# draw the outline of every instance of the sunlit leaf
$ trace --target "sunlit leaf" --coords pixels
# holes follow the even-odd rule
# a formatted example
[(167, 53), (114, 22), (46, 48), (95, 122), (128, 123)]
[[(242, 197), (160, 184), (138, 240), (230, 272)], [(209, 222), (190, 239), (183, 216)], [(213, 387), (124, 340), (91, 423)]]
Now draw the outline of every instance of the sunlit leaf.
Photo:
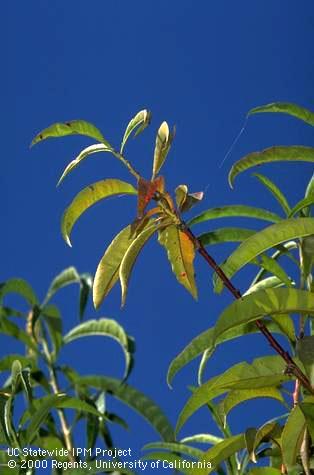
[(291, 209), (287, 200), (285, 196), (281, 191), (276, 184), (267, 177), (261, 174), (255, 173), (252, 175), (255, 176), (270, 192), (281, 206), (287, 216), (289, 217), (291, 210)]
[(313, 441), (314, 433), (314, 400), (313, 396), (308, 396), (304, 398), (304, 399), (299, 405), (300, 408), (306, 420), (306, 424), (312, 439)]
[(75, 223), (82, 214), (94, 204), (106, 198), (117, 195), (136, 195), (137, 193), (136, 189), (131, 184), (115, 179), (108, 179), (106, 180), (102, 180), (93, 184), (88, 186), (76, 195), (72, 202), (63, 214), (61, 226), (62, 234), (66, 242), (71, 246), (70, 238), (70, 234)]
[(95, 276), (93, 286), (93, 300), (95, 308), (99, 308), (103, 300), (117, 281), (119, 278), (119, 268), (122, 260), (127, 250), (135, 238), (131, 236), (131, 226), (129, 225), (121, 231), (119, 233), (113, 240), (106, 250), (98, 265)]
[(211, 434), (194, 434), (196, 435), (185, 437), (179, 441), (182, 443), (198, 443), (214, 445), (222, 441), (224, 439)]
[(157, 191), (164, 192), (164, 179), (161, 175), (152, 181), (146, 180), (144, 178), (140, 177), (138, 181), (138, 195), (137, 218), (142, 219), (144, 215), (145, 210), (148, 205), (153, 198), (156, 192)]
[(310, 125), (314, 126), (314, 113), (307, 109), (298, 105), (293, 103), (279, 102), (272, 103), (257, 107), (250, 110), (247, 115), (252, 115), (258, 113), (281, 113), (290, 115), (305, 122)]
[(248, 295), (255, 292), (269, 288), (275, 288), (280, 287), (284, 285), (281, 279), (280, 279), (276, 276), (272, 276), (266, 278), (259, 281), (255, 284), (250, 286), (247, 291), (243, 294), (243, 296)]
[(42, 306), (46, 305), (51, 298), (52, 298), (55, 293), (65, 286), (80, 282), (80, 277), (77, 271), (74, 267), (70, 267), (66, 269), (65, 269), (59, 274), (54, 278), (49, 288)]
[(282, 428), (275, 420), (267, 422), (260, 427), (257, 431), (255, 437), (254, 443), (250, 455), (251, 460), (255, 461), (256, 457), (255, 452), (261, 443), (267, 441), (271, 440), (275, 440), (281, 436)]
[(234, 302), (223, 311), (217, 321), (214, 332), (214, 340), (221, 338), (224, 333), (229, 330), (245, 323), (259, 319), (266, 315), (279, 315), (293, 313), (310, 314), (314, 314), (314, 295), (310, 292), (294, 289), (278, 288), (262, 290), (246, 296)]
[(247, 229), (231, 227), (229, 228), (219, 228), (212, 231), (201, 234), (198, 238), (204, 246), (223, 243), (226, 242), (241, 242), (245, 240), (256, 233), (256, 230)]
[(92, 336), (103, 336), (112, 338), (117, 341), (120, 345), (124, 353), (126, 361), (125, 376), (126, 378), (130, 370), (130, 366), (132, 357), (129, 344), (129, 337), (125, 332), (122, 326), (118, 324), (115, 320), (104, 318), (97, 320), (89, 320), (75, 327), (66, 334), (63, 339), (64, 343), (66, 344), (83, 337)]
[(149, 124), (151, 119), (151, 115), (150, 111), (146, 110), (141, 110), (132, 118), (127, 127), (124, 134), (122, 141), (120, 150), (120, 154), (122, 154), (126, 143), (131, 134), (135, 131), (134, 137), (140, 134)]
[(266, 254), (262, 254), (253, 260), (252, 263), (256, 264), (260, 266), (265, 270), (272, 274), (282, 281), (287, 287), (291, 287), (292, 285), (292, 281), (287, 274), (284, 269), (278, 262), (278, 261), (274, 259)]
[(199, 449), (194, 448), (182, 443), (172, 442), (153, 442), (155, 443), (150, 443), (145, 445), (142, 450), (161, 449), (167, 450), (171, 452), (187, 455), (196, 459), (201, 458), (203, 454), (203, 451)]
[(246, 362), (239, 363), (230, 368), (222, 374), (214, 377), (194, 391), (192, 395), (181, 412), (176, 427), (176, 432), (178, 432), (188, 419), (201, 407), (214, 398), (230, 390), (237, 390), (261, 388), (280, 385), (290, 378), (284, 374), (285, 365), (284, 361), (278, 356), (268, 356), (255, 359), (251, 365)]
[(59, 186), (66, 176), (73, 170), (86, 158), (90, 155), (95, 153), (104, 152), (112, 152), (112, 149), (110, 145), (98, 144), (94, 144), (83, 149), (77, 157), (69, 163), (63, 172), (57, 184), (57, 186)]
[(195, 250), (194, 245), (190, 238), (175, 225), (171, 225), (159, 232), (159, 241), (165, 248), (173, 271), (177, 279), (192, 295), (196, 300), (197, 296), (197, 289), (195, 281), (195, 275), (193, 262), (195, 255)]
[(213, 219), (232, 217), (246, 217), (263, 220), (275, 223), (281, 221), (282, 218), (278, 215), (267, 210), (244, 205), (229, 205), (221, 207), (213, 208), (207, 210), (188, 221), (189, 226), (207, 221)]
[(299, 454), (306, 426), (306, 422), (303, 414), (299, 406), (292, 409), (283, 430), (281, 440), (281, 446), (282, 450), (283, 462), (289, 471), (291, 469), (296, 465), (296, 460)]
[(301, 146), (276, 146), (274, 147), (268, 148), (260, 152), (254, 152), (237, 161), (232, 167), (229, 173), (229, 183), (232, 188), (234, 180), (237, 175), (254, 166), (266, 163), (285, 161), (295, 161), (314, 162), (314, 148)]
[(90, 137), (95, 139), (101, 143), (106, 145), (110, 147), (109, 143), (105, 139), (99, 130), (92, 124), (83, 120), (75, 120), (62, 123), (56, 123), (43, 130), (38, 134), (36, 135), (31, 144), (31, 146), (39, 142), (48, 138), (55, 137), (61, 137), (69, 135), (81, 135)]
[(157, 133), (154, 154), (153, 169), (153, 173), (152, 178), (155, 178), (159, 172), (167, 156), (171, 146), (174, 137), (175, 131), (171, 133), (168, 126), (167, 122), (163, 122), (160, 127)]
[[(300, 218), (296, 219), (288, 219), (267, 227), (250, 237), (240, 244), (238, 248), (233, 252), (221, 267), (229, 279), (240, 269), (259, 255), (271, 248), (279, 244), (289, 240), (314, 234), (314, 218)], [(215, 291), (219, 293), (224, 288), (221, 279), (217, 278), (215, 287)]]
[(140, 252), (143, 247), (151, 236), (157, 231), (160, 226), (153, 223), (145, 228), (132, 242), (125, 254), (121, 262), (119, 270), (119, 276), (121, 285), (122, 299), (122, 306), (125, 304), (128, 287), (129, 280), (133, 267)]
[(31, 306), (33, 306), (39, 303), (36, 294), (32, 288), (25, 280), (17, 278), (12, 278), (3, 283), (0, 284), (0, 301), (2, 301), (5, 296), (10, 293), (16, 293), (23, 297)]
[(89, 386), (107, 392), (120, 400), (132, 408), (148, 421), (161, 436), (163, 440), (170, 442), (174, 440), (174, 432), (170, 424), (158, 406), (150, 399), (142, 393), (128, 384), (122, 383), (117, 379), (100, 376), (86, 376), (82, 377), (77, 377), (74, 382), (77, 384)]
[(288, 218), (290, 218), (294, 216), (301, 211), (310, 206), (314, 204), (314, 195), (312, 195), (301, 200), (292, 208), (288, 216)]
[(181, 213), (186, 212), (196, 205), (197, 204), (198, 204), (202, 201), (204, 194), (203, 192), (199, 192), (191, 193), (188, 192), (188, 187), (185, 185), (180, 185), (176, 188), (175, 192), (176, 198), (176, 203), (178, 208)]
[(186, 465), (184, 461), (185, 459), (177, 454), (166, 452), (153, 452), (145, 455), (140, 458), (145, 461), (147, 460), (151, 460), (162, 461), (162, 465), (159, 466), (163, 469), (168, 469), (173, 470), (177, 467), (181, 467), (177, 471), (182, 474), (190, 475), (190, 469), (184, 468), (183, 465)]

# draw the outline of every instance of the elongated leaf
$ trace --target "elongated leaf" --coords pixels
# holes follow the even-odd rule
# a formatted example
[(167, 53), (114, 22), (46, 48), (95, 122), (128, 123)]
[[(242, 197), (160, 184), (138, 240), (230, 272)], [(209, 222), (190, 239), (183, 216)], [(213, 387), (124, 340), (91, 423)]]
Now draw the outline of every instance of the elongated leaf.
[(103, 336), (112, 338), (117, 341), (120, 345), (124, 353), (126, 362), (125, 377), (127, 377), (129, 373), (132, 358), (128, 335), (125, 332), (122, 326), (118, 324), (115, 320), (104, 318), (97, 320), (89, 320), (75, 327), (66, 334), (63, 339), (64, 343), (66, 344), (83, 337), (92, 336)]
[(50, 356), (54, 362), (56, 358), (63, 343), (62, 336), (62, 320), (60, 312), (58, 308), (54, 305), (48, 305), (42, 308), (42, 312), (43, 318), (47, 325), (52, 345), (53, 345), (53, 351)]
[(252, 175), (255, 176), (270, 192), (281, 206), (287, 216), (289, 216), (291, 210), (288, 202), (285, 196), (281, 191), (276, 184), (267, 177), (261, 174), (256, 173)]
[(149, 124), (151, 119), (151, 115), (150, 111), (144, 109), (144, 110), (139, 111), (131, 120), (128, 125), (125, 131), (122, 141), (120, 150), (120, 154), (122, 154), (124, 149), (124, 147), (128, 139), (133, 132), (136, 131), (134, 135), (135, 136), (136, 136), (142, 132)]
[(189, 220), (188, 223), (189, 226), (207, 221), (213, 219), (232, 217), (246, 217), (263, 220), (275, 223), (281, 221), (282, 218), (278, 215), (267, 210), (244, 205), (229, 205), (225, 206), (209, 209)]
[(245, 439), (243, 434), (238, 434), (225, 439), (224, 440), (208, 450), (202, 457), (201, 461), (203, 462), (203, 468), (195, 468), (190, 471), (190, 475), (207, 475), (215, 471), (217, 467), (220, 463), (224, 461), (237, 452), (245, 447)]
[(17, 325), (10, 321), (4, 318), (3, 317), (0, 321), (0, 332), (4, 334), (12, 337), (20, 341), (25, 344), (28, 348), (33, 350), (35, 353), (39, 353), (37, 346), (33, 341), (31, 337), (23, 330), (18, 327)]
[(257, 107), (250, 110), (247, 115), (252, 115), (258, 113), (281, 113), (290, 115), (296, 118), (301, 120), (310, 125), (314, 126), (314, 113), (307, 109), (298, 105), (293, 103), (279, 102), (272, 103)]
[(312, 195), (301, 200), (292, 208), (288, 216), (288, 218), (290, 218), (294, 216), (305, 208), (306, 208), (309, 206), (313, 205), (314, 201), (314, 195)]
[(246, 296), (234, 302), (225, 309), (219, 317), (214, 330), (214, 341), (221, 337), (227, 331), (245, 323), (259, 319), (266, 315), (279, 315), (293, 313), (310, 314), (314, 314), (314, 295), (306, 291), (282, 288), (262, 290)]
[(0, 284), (0, 303), (5, 296), (10, 293), (16, 293), (23, 297), (31, 306), (33, 306), (39, 303), (36, 294), (32, 288), (25, 280), (17, 278), (12, 278), (3, 283)]
[(127, 292), (129, 279), (134, 265), (137, 258), (141, 250), (150, 237), (157, 231), (160, 226), (153, 224), (146, 227), (133, 241), (127, 250), (121, 262), (119, 270), (119, 276), (121, 285), (122, 297), (122, 301), (121, 305), (124, 306), (126, 299)]
[(194, 267), (193, 263), (195, 255), (195, 250), (194, 245), (190, 238), (175, 225), (172, 225), (159, 232), (159, 241), (165, 248), (173, 271), (177, 279), (192, 295), (197, 300), (197, 289), (194, 274)]
[[(214, 328), (210, 328), (197, 336), (173, 359), (169, 367), (167, 375), (167, 382), (170, 388), (174, 376), (185, 366), (199, 355), (206, 351), (207, 355), (203, 364), (205, 364), (217, 345), (221, 343), (241, 336), (246, 334), (257, 333), (259, 331), (254, 322), (249, 322), (235, 327), (224, 333), (214, 342)], [(267, 328), (273, 333), (282, 333), (283, 329), (279, 328), (276, 322), (269, 320), (265, 320), (264, 323)], [(290, 318), (291, 325), (294, 326), (292, 321)]]
[(148, 421), (152, 426), (161, 436), (163, 440), (171, 442), (174, 441), (174, 432), (168, 420), (157, 405), (150, 399), (138, 390), (127, 384), (123, 383), (117, 379), (99, 376), (85, 376), (83, 377), (76, 377), (74, 381), (76, 384), (88, 386), (107, 392), (120, 400), (132, 408)]
[(284, 427), (282, 434), (281, 443), (282, 453), (283, 457), (283, 461), (288, 470), (292, 469), (296, 463), (296, 458), (298, 457), (300, 450), (306, 425), (306, 422), (303, 414), (299, 406), (296, 406), (291, 412)]
[(102, 180), (91, 185), (82, 190), (73, 200), (69, 206), (65, 211), (62, 218), (61, 228), (63, 237), (69, 246), (71, 246), (70, 238), (70, 234), (75, 223), (78, 219), (86, 210), (99, 201), (111, 196), (128, 194), (126, 195), (136, 195), (137, 193), (136, 189), (131, 184), (115, 179), (109, 179), (105, 180)]
[(30, 368), (34, 366), (34, 362), (32, 358), (29, 358), (25, 356), (17, 354), (10, 354), (0, 359), (0, 371), (9, 371), (11, 368), (14, 361), (17, 360), (19, 361), (22, 367), (30, 367)]
[(161, 449), (168, 450), (168, 451), (182, 454), (187, 455), (196, 459), (201, 458), (203, 454), (203, 451), (199, 449), (194, 448), (182, 443), (168, 442), (153, 442), (155, 443), (150, 443), (145, 445), (142, 450)]
[(305, 336), (298, 340), (296, 346), (296, 353), (298, 357), (302, 362), (305, 368), (307, 376), (308, 376), (312, 385), (313, 385), (314, 381), (314, 336)]
[(253, 260), (253, 263), (258, 265), (278, 278), (288, 287), (292, 287), (292, 282), (291, 280), (283, 268), (278, 262), (278, 261), (272, 258), (266, 254), (262, 254), (262, 255)]
[(257, 232), (255, 230), (239, 228), (231, 227), (233, 228), (219, 228), (209, 232), (201, 234), (198, 238), (204, 246), (223, 243), (226, 242), (242, 242)]
[(106, 250), (98, 265), (94, 279), (93, 290), (93, 300), (95, 308), (99, 308), (103, 300), (108, 294), (119, 278), (119, 270), (121, 262), (128, 248), (129, 248), (135, 237), (131, 235), (131, 226), (129, 225), (121, 231), (114, 239)]
[(276, 276), (272, 276), (266, 278), (259, 281), (255, 284), (250, 286), (246, 292), (242, 295), (248, 295), (257, 291), (263, 290), (269, 288), (275, 288), (279, 287), (283, 285), (283, 282)]
[(82, 321), (84, 316), (84, 314), (88, 301), (89, 296), (93, 286), (93, 278), (91, 274), (85, 273), (80, 275), (80, 287), (79, 308), (79, 315), (80, 321)]
[[(228, 278), (230, 278), (239, 270), (262, 253), (279, 244), (289, 240), (314, 234), (314, 218), (299, 218), (297, 219), (288, 219), (276, 224), (270, 226), (257, 233), (243, 242), (239, 246), (229, 257), (225, 263), (221, 266)], [(219, 278), (216, 280), (215, 291), (220, 293), (223, 287), (222, 281)]]
[(61, 137), (69, 135), (80, 135), (87, 136), (93, 138), (102, 143), (110, 147), (109, 143), (105, 139), (99, 130), (92, 124), (83, 120), (75, 120), (62, 123), (56, 123), (43, 130), (38, 134), (36, 135), (31, 144), (32, 146), (39, 142), (48, 138), (55, 137)]
[(45, 306), (57, 291), (66, 286), (75, 283), (80, 283), (80, 277), (77, 271), (74, 267), (69, 267), (56, 276), (53, 280), (49, 288), (42, 306)]
[(274, 440), (278, 439), (281, 435), (282, 431), (282, 427), (274, 420), (267, 422), (260, 427), (257, 431), (255, 437), (254, 443), (252, 448), (252, 452), (249, 454), (252, 461), (256, 460), (255, 452), (260, 444), (265, 441)]
[(154, 154), (153, 169), (153, 173), (152, 178), (155, 178), (159, 172), (167, 156), (171, 146), (173, 140), (174, 134), (170, 132), (167, 122), (163, 122), (160, 127), (157, 133)]
[(285, 367), (284, 361), (278, 356), (269, 356), (255, 359), (252, 364), (244, 362), (235, 365), (222, 374), (210, 379), (210, 380), (195, 390), (183, 409), (180, 414), (175, 431), (178, 432), (186, 421), (201, 407), (214, 398), (230, 390), (263, 388), (273, 386), (278, 386), (289, 379), (288, 375), (283, 374)]
[(231, 187), (233, 187), (233, 183), (236, 176), (240, 173), (254, 166), (266, 163), (285, 161), (295, 161), (314, 162), (314, 148), (301, 146), (277, 146), (268, 148), (260, 152), (254, 152), (244, 157), (233, 165), (229, 173), (229, 183)]
[(313, 441), (314, 433), (314, 400), (313, 396), (308, 396), (304, 398), (304, 399), (299, 405), (300, 408), (306, 420), (306, 424), (309, 431), (309, 433)]
[(66, 176), (73, 170), (86, 158), (90, 155), (93, 154), (101, 152), (112, 152), (112, 150), (111, 146), (102, 144), (95, 144), (89, 146), (82, 150), (78, 156), (73, 160), (69, 163), (63, 172), (57, 184), (57, 186), (59, 186)]
[(214, 435), (210, 434), (194, 434), (196, 435), (186, 437), (180, 440), (181, 443), (198, 443), (214, 445), (222, 441), (223, 439)]

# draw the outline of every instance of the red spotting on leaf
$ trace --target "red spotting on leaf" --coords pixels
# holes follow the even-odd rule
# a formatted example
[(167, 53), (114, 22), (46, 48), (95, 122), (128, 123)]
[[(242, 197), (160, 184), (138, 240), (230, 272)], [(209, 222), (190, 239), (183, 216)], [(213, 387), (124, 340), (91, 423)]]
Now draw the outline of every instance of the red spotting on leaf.
[(163, 192), (164, 188), (164, 179), (161, 175), (153, 181), (145, 180), (144, 178), (140, 177), (138, 181), (138, 205), (137, 216), (140, 220), (143, 216), (146, 208), (152, 199), (156, 191)]

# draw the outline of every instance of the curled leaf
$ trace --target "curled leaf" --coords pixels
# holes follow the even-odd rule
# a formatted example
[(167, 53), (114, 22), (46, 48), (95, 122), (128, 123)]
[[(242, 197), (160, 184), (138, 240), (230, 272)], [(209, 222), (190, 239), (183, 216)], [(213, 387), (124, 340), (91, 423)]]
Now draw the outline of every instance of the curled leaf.
[(120, 154), (122, 154), (126, 143), (131, 134), (135, 131), (134, 136), (136, 136), (140, 134), (150, 123), (151, 117), (151, 112), (145, 109), (140, 111), (131, 119), (125, 131), (122, 141), (120, 150)]
[(164, 121), (161, 125), (157, 133), (154, 154), (153, 169), (153, 173), (152, 178), (154, 179), (159, 172), (167, 156), (169, 151), (175, 134), (175, 130), (171, 133), (168, 126), (167, 122)]

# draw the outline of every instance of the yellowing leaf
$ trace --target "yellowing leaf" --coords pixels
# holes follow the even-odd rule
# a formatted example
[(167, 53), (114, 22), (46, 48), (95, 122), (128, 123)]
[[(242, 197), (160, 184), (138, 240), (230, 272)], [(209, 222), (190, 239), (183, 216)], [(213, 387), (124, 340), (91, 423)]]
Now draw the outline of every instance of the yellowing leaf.
[(187, 235), (180, 230), (174, 224), (159, 232), (159, 242), (166, 248), (168, 257), (172, 267), (172, 269), (177, 279), (192, 295), (196, 300), (197, 296), (197, 289), (195, 281), (193, 263), (195, 255), (195, 251), (194, 244)]
[(62, 123), (57, 123), (53, 124), (36, 135), (31, 144), (31, 146), (39, 142), (48, 138), (55, 137), (60, 137), (70, 135), (82, 135), (87, 136), (93, 138), (102, 143), (110, 147), (110, 145), (105, 139), (100, 131), (92, 124), (86, 121), (82, 120), (75, 120)]
[(111, 289), (119, 279), (119, 268), (122, 260), (127, 250), (134, 239), (131, 235), (131, 227), (130, 225), (125, 228), (114, 238), (101, 259), (98, 265), (93, 285), (93, 300), (96, 310), (100, 306), (103, 300), (107, 295)]
[(61, 176), (57, 184), (57, 186), (59, 186), (66, 176), (75, 168), (80, 164), (80, 162), (90, 155), (95, 153), (104, 152), (112, 152), (112, 148), (109, 147), (103, 144), (95, 144), (88, 147), (81, 151), (81, 153), (72, 161), (68, 164)]
[(73, 200), (62, 216), (62, 221), (61, 225), (62, 235), (66, 242), (71, 246), (70, 238), (70, 234), (73, 227), (78, 218), (89, 208), (94, 204), (103, 199), (116, 195), (124, 195), (122, 194), (136, 195), (137, 193), (136, 189), (131, 184), (115, 179), (109, 179), (105, 180), (102, 180), (91, 185), (82, 190)]
[(149, 124), (151, 119), (151, 115), (150, 111), (146, 110), (142, 110), (136, 114), (131, 120), (128, 125), (126, 129), (123, 137), (121, 146), (120, 150), (120, 154), (122, 154), (126, 143), (132, 132), (136, 130), (135, 134), (133, 135), (135, 136), (139, 135)]
[(167, 122), (164, 121), (161, 125), (157, 133), (155, 148), (154, 154), (153, 169), (153, 173), (152, 178), (155, 178), (162, 166), (165, 160), (170, 149), (171, 144), (174, 137), (174, 132), (170, 134), (169, 128)]
[(124, 306), (126, 299), (127, 292), (129, 279), (134, 265), (139, 253), (144, 245), (148, 240), (157, 230), (160, 226), (153, 223), (147, 226), (134, 240), (129, 247), (122, 260), (121, 265), (119, 270), (119, 274), (121, 286), (122, 296), (122, 306)]

